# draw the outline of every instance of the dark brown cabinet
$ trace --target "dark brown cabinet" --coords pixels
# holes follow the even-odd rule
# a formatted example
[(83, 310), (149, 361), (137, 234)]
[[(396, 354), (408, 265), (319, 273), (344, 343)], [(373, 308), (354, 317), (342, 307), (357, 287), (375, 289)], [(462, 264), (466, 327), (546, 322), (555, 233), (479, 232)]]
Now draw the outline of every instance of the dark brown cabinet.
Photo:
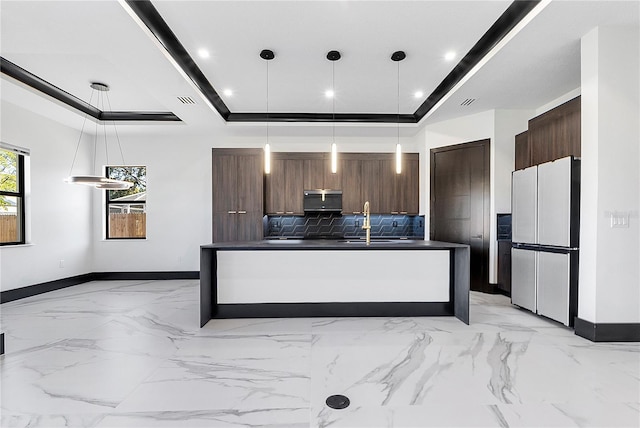
[(531, 152), (529, 143), (528, 130), (515, 136), (515, 170), (523, 169), (532, 166), (531, 159)]
[(395, 187), (394, 191), (395, 197), (395, 202), (390, 213), (409, 214), (419, 214), (419, 191), (420, 187), (419, 176), (419, 154), (415, 153), (403, 154), (402, 170), (401, 174), (395, 174), (395, 161), (393, 167), (393, 171), (395, 175)]
[(336, 173), (331, 173), (331, 166), (330, 155), (319, 153), (309, 153), (303, 155), (307, 158), (304, 161), (304, 190), (325, 189), (338, 190), (342, 190), (341, 169), (339, 166)]
[[(532, 166), (551, 161), (571, 155), (579, 157), (581, 152), (581, 98), (577, 97), (528, 121), (527, 143), (516, 140), (516, 169), (522, 169), (518, 166)], [(526, 155), (530, 157), (527, 165), (526, 161)]]
[(212, 149), (212, 197), (213, 219), (213, 242), (252, 240), (262, 239), (263, 168), (263, 157), (261, 149)]
[(272, 153), (271, 166), (271, 172), (266, 176), (265, 183), (265, 210), (267, 214), (302, 214), (303, 210), (304, 170), (305, 160), (299, 158), (295, 156), (289, 156), (285, 153)]
[(395, 161), (395, 154), (387, 153), (378, 153), (374, 154), (344, 154), (342, 167), (343, 213), (361, 213), (365, 201), (369, 201), (371, 213), (396, 214), (419, 214), (419, 153), (409, 153), (403, 154), (402, 169), (401, 174), (396, 174)]
[(343, 214), (360, 214), (363, 209), (364, 202), (362, 194), (362, 162), (360, 159), (345, 157), (340, 163), (339, 168), (340, 166), (342, 170)]
[(511, 249), (512, 245), (511, 241), (499, 240), (498, 243), (498, 288), (503, 291), (506, 295), (511, 296)]

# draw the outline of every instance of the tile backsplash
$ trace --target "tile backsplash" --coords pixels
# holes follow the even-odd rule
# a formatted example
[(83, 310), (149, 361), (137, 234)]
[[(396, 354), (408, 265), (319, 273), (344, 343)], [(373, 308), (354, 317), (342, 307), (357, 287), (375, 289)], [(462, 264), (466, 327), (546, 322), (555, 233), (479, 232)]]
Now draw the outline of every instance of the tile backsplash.
[[(277, 216), (263, 216), (264, 238), (334, 238), (345, 237), (349, 238), (365, 236), (365, 232), (362, 228), (364, 215), (342, 215), (334, 213), (315, 213), (302, 216), (283, 215)], [(424, 239), (425, 234), (424, 225), (424, 216), (379, 214), (371, 214), (371, 237), (386, 237)]]

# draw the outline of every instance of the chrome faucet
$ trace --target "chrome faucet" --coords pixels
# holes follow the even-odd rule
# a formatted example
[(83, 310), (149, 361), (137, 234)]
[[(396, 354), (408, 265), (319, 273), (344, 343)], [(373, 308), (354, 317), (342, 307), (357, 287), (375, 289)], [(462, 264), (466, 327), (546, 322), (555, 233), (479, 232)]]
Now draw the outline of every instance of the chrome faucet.
[(370, 205), (369, 201), (365, 201), (363, 210), (364, 218), (362, 229), (366, 230), (366, 245), (370, 245), (370, 228), (371, 230), (370, 221)]

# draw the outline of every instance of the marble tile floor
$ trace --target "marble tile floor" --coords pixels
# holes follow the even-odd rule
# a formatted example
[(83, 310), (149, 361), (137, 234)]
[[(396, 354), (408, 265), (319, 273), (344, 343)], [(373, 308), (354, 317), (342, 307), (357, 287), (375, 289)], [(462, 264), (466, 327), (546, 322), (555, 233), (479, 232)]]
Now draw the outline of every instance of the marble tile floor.
[[(511, 306), (507, 297), (471, 293), (471, 326), (451, 317), (260, 319), (213, 320), (199, 329), (199, 282), (185, 281), (109, 281), (88, 283), (5, 304), (0, 307), (0, 322), (6, 338), (6, 354), (0, 358), (2, 427), (482, 427), (640, 427), (640, 343), (593, 343), (574, 335), (570, 329)], [(331, 394), (347, 394), (352, 404), (345, 410), (332, 410), (324, 402)]]

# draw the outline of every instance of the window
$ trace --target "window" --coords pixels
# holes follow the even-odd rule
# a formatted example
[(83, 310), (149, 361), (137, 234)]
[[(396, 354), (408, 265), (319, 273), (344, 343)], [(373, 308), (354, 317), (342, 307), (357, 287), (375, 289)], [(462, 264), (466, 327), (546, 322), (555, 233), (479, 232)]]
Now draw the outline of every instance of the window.
[(108, 190), (106, 194), (106, 239), (141, 239), (146, 237), (146, 166), (107, 166), (106, 171), (106, 178), (128, 181), (133, 183), (132, 188), (121, 190)]
[(19, 244), (25, 244), (25, 182), (24, 175), (25, 155), (29, 154), (28, 150), (20, 149), (4, 143), (0, 143), (0, 245)]

